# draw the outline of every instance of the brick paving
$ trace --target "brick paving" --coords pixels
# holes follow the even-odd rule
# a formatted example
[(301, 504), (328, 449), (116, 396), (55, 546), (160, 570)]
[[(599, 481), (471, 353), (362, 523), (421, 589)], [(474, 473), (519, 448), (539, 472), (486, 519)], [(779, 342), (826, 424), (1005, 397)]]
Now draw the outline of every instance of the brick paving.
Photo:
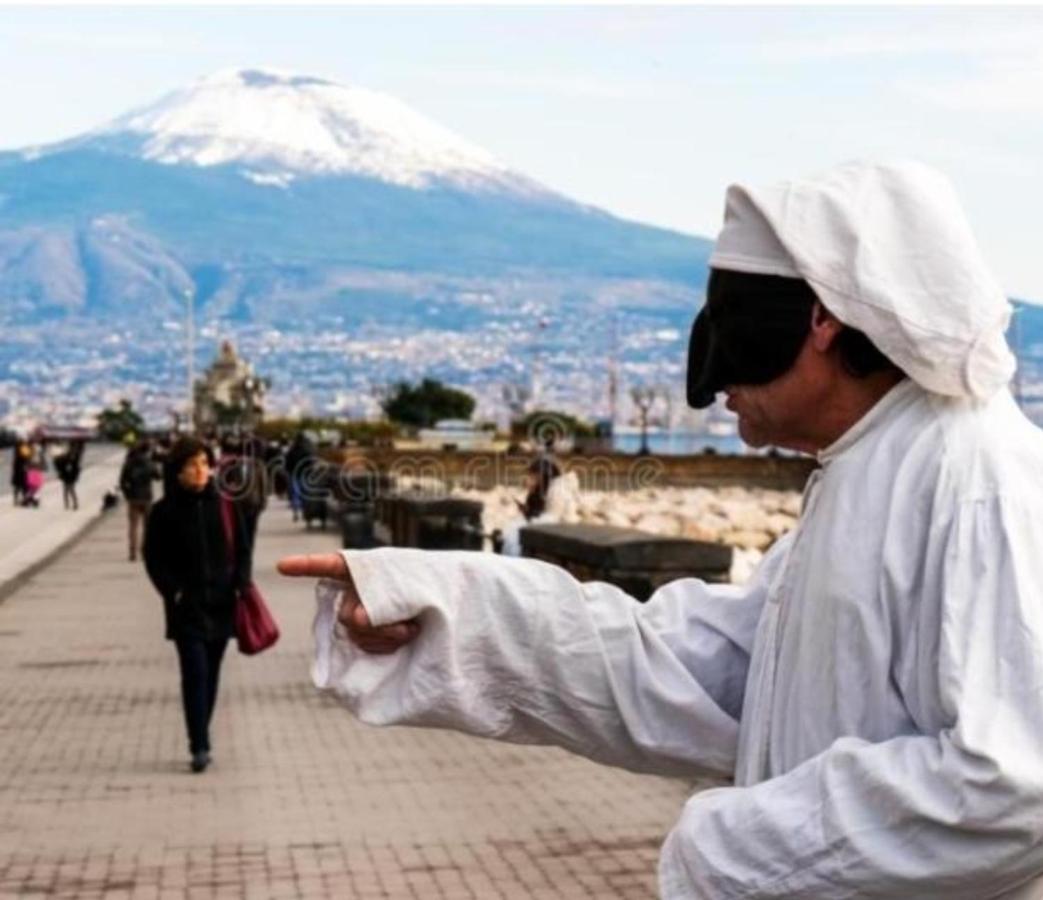
[(161, 637), (161, 608), (139, 565), (126, 562), (122, 512), (104, 517), (80, 542), (0, 602), (0, 897), (141, 898), (653, 898), (658, 845), (692, 787), (677, 780), (633, 775), (584, 761), (555, 749), (510, 746), (439, 731), (365, 727), (311, 687), (308, 678), (311, 587), (282, 581), (272, 569), (278, 555), (337, 546), (333, 534), (304, 533), (278, 503), (262, 522), (256, 571), (284, 630), (280, 645), (258, 658), (244, 658), (230, 648), (212, 734), (215, 764), (202, 776), (188, 773), (174, 651)]

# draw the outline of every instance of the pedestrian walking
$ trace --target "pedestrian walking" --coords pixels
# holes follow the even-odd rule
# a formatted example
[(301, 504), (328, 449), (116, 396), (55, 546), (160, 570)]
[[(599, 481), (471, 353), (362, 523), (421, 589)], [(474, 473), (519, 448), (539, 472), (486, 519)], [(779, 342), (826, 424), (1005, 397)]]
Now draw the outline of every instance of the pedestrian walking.
[(288, 443), (284, 435), (275, 440), (268, 441), (265, 447), (264, 459), (271, 487), (271, 493), (281, 500), (287, 497), (288, 489), (285, 457)]
[(159, 472), (164, 472), (168, 451), (178, 436), (164, 433), (156, 441), (152, 450), (152, 460)]
[(134, 444), (128, 451), (120, 473), (119, 483), (121, 492), (127, 504), (128, 516), (129, 561), (135, 561), (142, 546), (144, 525), (153, 502), (153, 482), (160, 477), (160, 472), (151, 457), (151, 445), (146, 438)]
[[(194, 437), (182, 437), (170, 449), (164, 474), (165, 494), (150, 510), (143, 553), (149, 578), (163, 600), (166, 638), (175, 643), (179, 660), (183, 709), (193, 772), (202, 772), (210, 765), (212, 748), (209, 730), (217, 699), (221, 666), (227, 644), (235, 630), (235, 606), (239, 593), (250, 585), (253, 547), (249, 536), (254, 532), (241, 505), (221, 496), (213, 479), (214, 455), (208, 446)], [(225, 528), (230, 520), (234, 540), (231, 548)]]
[(65, 509), (78, 510), (78, 497), (76, 491), (76, 486), (81, 473), (84, 441), (74, 441), (69, 443), (64, 452), (56, 456), (53, 461), (56, 472), (63, 486), (63, 504)]
[[(255, 529), (267, 505), (271, 481), (266, 463), (266, 446), (262, 439), (249, 435), (241, 435), (237, 437), (227, 437), (223, 443), (217, 482), (222, 492), (234, 497), (246, 514), (246, 521)], [(251, 532), (250, 539), (252, 544), (255, 535)]]
[(313, 445), (302, 429), (296, 433), (285, 455), (288, 494), (293, 516), (293, 521), (297, 521), (303, 512), (304, 504), (309, 498), (313, 490), (310, 486), (309, 475), (316, 463), (316, 457)]
[(13, 503), (17, 506), (24, 505), (27, 483), (27, 476), (32, 456), (31, 446), (25, 441), (20, 439), (15, 442), (12, 449), (11, 482)]

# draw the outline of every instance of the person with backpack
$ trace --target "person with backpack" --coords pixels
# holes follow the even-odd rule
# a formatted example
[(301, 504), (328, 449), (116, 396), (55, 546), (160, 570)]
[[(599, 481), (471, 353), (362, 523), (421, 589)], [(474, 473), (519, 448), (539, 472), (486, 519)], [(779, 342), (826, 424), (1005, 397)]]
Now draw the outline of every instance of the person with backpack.
[(129, 561), (135, 561), (142, 546), (143, 537), (139, 537), (153, 502), (153, 481), (159, 479), (159, 472), (151, 458), (151, 448), (148, 440), (143, 440), (130, 447), (120, 473), (119, 486), (127, 505), (128, 523)]

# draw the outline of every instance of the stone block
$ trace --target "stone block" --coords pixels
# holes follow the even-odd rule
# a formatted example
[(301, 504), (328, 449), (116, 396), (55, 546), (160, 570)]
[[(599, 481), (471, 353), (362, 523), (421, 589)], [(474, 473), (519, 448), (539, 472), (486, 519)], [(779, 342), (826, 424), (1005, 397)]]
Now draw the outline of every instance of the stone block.
[(713, 582), (727, 582), (732, 562), (732, 548), (726, 545), (675, 537), (664, 537), (635, 529), (593, 524), (537, 524), (524, 527), (520, 535), (523, 555), (544, 560), (563, 567), (580, 580), (602, 580), (616, 585), (638, 599), (644, 601), (660, 586), (678, 578), (694, 577)]

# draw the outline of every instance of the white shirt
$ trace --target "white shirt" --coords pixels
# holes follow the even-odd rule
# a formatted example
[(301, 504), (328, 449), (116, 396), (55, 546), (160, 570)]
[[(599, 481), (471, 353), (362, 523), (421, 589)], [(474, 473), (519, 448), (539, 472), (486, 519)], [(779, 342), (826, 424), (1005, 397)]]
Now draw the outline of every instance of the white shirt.
[(1043, 825), (1043, 513), (1043, 434), (1023, 417), (1006, 390), (985, 403), (939, 397), (905, 380), (820, 456), (822, 466), (809, 483), (799, 527), (772, 547), (750, 584), (742, 588), (687, 579), (665, 585), (643, 606), (606, 583), (580, 584), (556, 566), (483, 554), (388, 550), (344, 552), (363, 602), (376, 625), (421, 616), (421, 636), (393, 656), (367, 656), (336, 633), (337, 584), (321, 583), (314, 678), (366, 722), (443, 726), (509, 741), (555, 743), (602, 762), (658, 774), (733, 773), (736, 785), (693, 795), (662, 847), (660, 893), (669, 900), (751, 898), (946, 898), (952, 900), (1043, 897)]

